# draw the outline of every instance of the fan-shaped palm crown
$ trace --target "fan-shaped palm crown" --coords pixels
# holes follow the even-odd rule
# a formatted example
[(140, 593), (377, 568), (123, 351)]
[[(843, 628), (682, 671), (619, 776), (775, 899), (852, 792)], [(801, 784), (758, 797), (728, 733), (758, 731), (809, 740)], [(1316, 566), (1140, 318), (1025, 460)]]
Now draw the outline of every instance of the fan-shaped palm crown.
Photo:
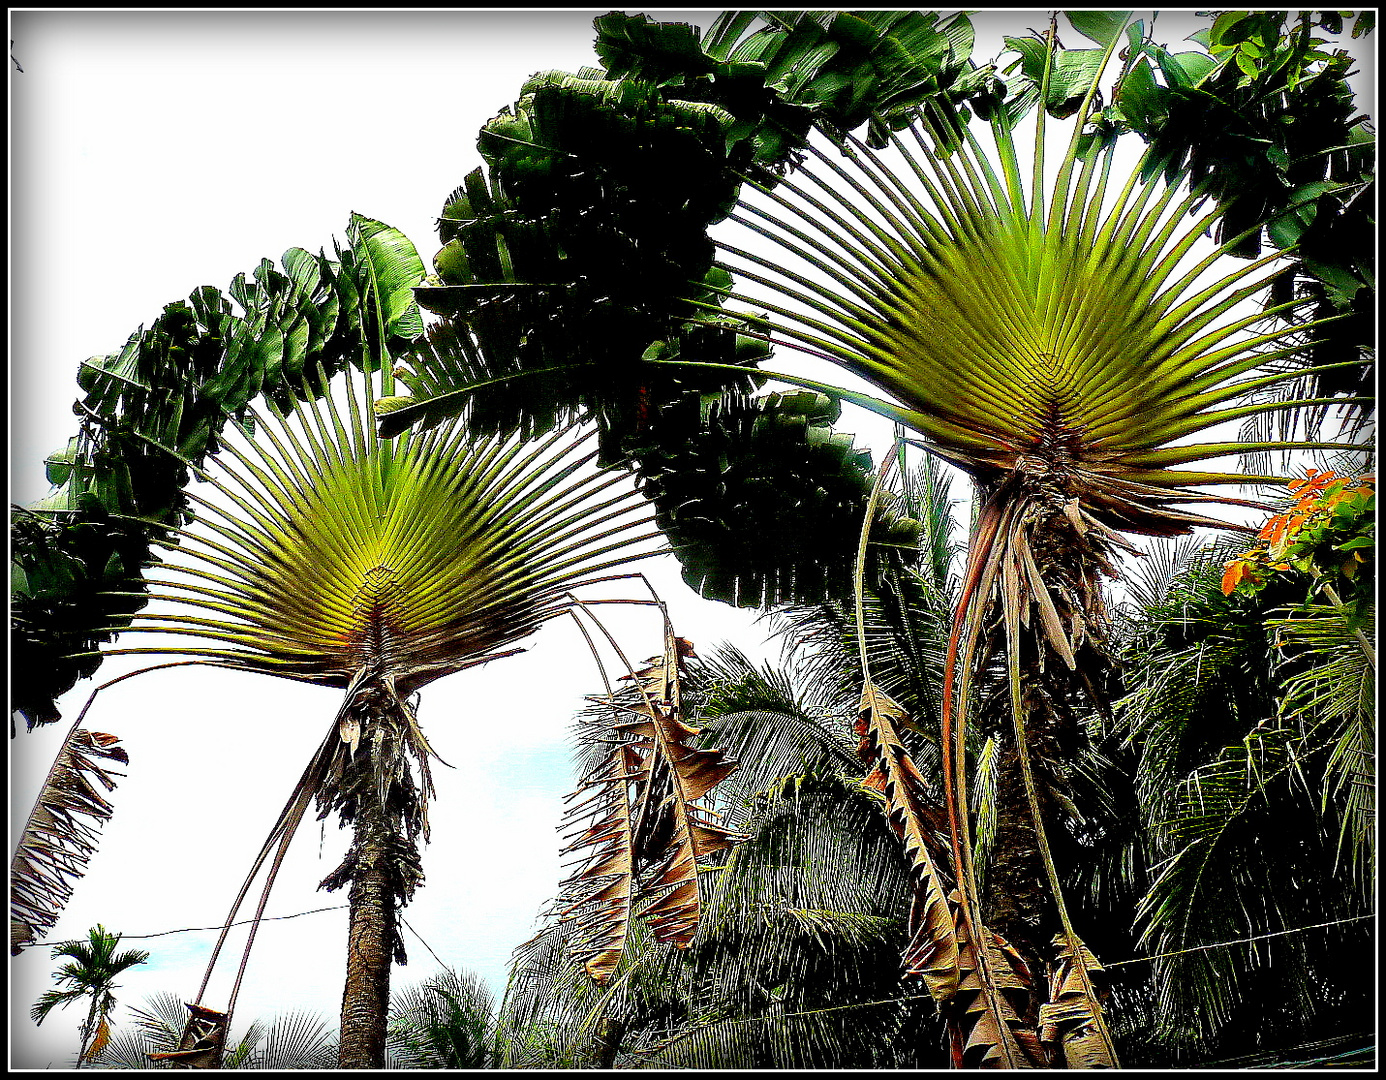
[(190, 492), (203, 511), (201, 521), (177, 532), (187, 557), (181, 565), (163, 563), (150, 592), (204, 614), (143, 613), (132, 629), (203, 637), (224, 643), (225, 648), (122, 649), (115, 652), (179, 652), (227, 665), (335, 687), (383, 677), (404, 695), (443, 675), (485, 661), (567, 608), (566, 592), (605, 568), (655, 551), (640, 497), (628, 482), (590, 467), (596, 448), (568, 427), (534, 446), (499, 438), (471, 439), (455, 424), (389, 443), (370, 431), (370, 379), (363, 404), (349, 391), (346, 417), (329, 398), (258, 422), (259, 436), (247, 450), (228, 445), (218, 466), (205, 475), (224, 497), (215, 502)]
[(1192, 486), (1257, 478), (1171, 467), (1241, 451), (1311, 444), (1221, 442), (1173, 446), (1185, 437), (1285, 403), (1234, 403), (1273, 383), (1305, 372), (1273, 366), (1299, 349), (1275, 344), (1305, 326), (1257, 334), (1252, 325), (1294, 305), (1239, 316), (1233, 310), (1284, 270), (1270, 266), (1279, 253), (1226, 270), (1219, 262), (1235, 236), (1201, 256), (1193, 247), (1221, 215), (1218, 209), (1196, 216), (1200, 193), (1146, 179), (1149, 163), (1135, 169), (1117, 192), (1112, 179), (1115, 145), (1089, 149), (1078, 166), (1082, 114), (1047, 200), (1041, 123), (1028, 199), (1011, 130), (998, 114), (992, 125), (1000, 165), (993, 165), (974, 134), (937, 108), (903, 134), (889, 134), (889, 153), (878, 153), (850, 135), (836, 135), (847, 166), (813, 145), (807, 150), (818, 166), (744, 201), (732, 218), (777, 246), (769, 256), (723, 242), (736, 274), (771, 293), (731, 292), (727, 295), (775, 314), (772, 331), (874, 382), (898, 404), (843, 394), (911, 426), (945, 457), (986, 481), (997, 482), (1017, 472), (1049, 475), (1109, 525), (1143, 531), (1181, 531), (1199, 518), (1156, 507), (1161, 501), (1208, 498), (1179, 491)]
[(404, 955), (395, 914), (424, 879), (416, 839), (428, 836), (427, 799), (433, 794), (428, 745), (408, 696), (432, 680), (491, 659), (575, 602), (570, 592), (614, 566), (655, 553), (663, 545), (629, 477), (595, 468), (596, 442), (563, 428), (536, 444), (503, 437), (473, 438), (456, 422), (385, 442), (372, 432), (372, 377), (366, 376), (362, 398), (348, 385), (345, 416), (330, 396), (318, 403), (309, 392), (290, 414), (273, 407), (268, 421), (251, 412), (257, 431), (244, 450), (228, 440), (210, 471), (198, 470), (220, 495), (215, 501), (189, 491), (202, 516), (186, 528), (174, 529), (182, 559), (160, 563), (149, 581), (151, 596), (173, 605), (175, 613), (144, 612), (130, 624), (133, 630), (210, 639), (211, 644), (114, 649), (110, 652), (177, 654), (207, 663), (340, 688), (346, 692), (333, 724), (272, 830), (254, 869), (279, 845), (265, 888), (267, 893), (310, 799), (354, 825), (354, 841), (341, 865), (321, 883), (330, 890), (351, 882), (351, 928), (339, 1059), (344, 1067), (380, 1066), (385, 1046), (385, 998), (391, 961)]

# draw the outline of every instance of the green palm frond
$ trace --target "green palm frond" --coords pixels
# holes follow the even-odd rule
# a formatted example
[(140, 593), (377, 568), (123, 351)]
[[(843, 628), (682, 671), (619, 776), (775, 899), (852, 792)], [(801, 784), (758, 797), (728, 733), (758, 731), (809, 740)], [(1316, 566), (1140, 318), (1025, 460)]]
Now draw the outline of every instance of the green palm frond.
[(271, 1021), (256, 1020), (232, 1049), (227, 1051), (228, 1058), (220, 1067), (264, 1070), (307, 1069), (327, 1069), (335, 1066), (337, 1059), (337, 1040), (335, 1031), (318, 1015), (301, 1011), (292, 1011), (275, 1016)]
[[(1281, 710), (1286, 719), (1317, 728), (1326, 726), (1332, 736), (1332, 747), (1324, 771), (1321, 805), (1325, 813), (1333, 803), (1341, 817), (1338, 846), (1340, 861), (1344, 856), (1368, 895), (1375, 888), (1375, 666), (1341, 608), (1312, 605), (1300, 611), (1299, 617), (1269, 621), (1280, 648), (1289, 651), (1296, 671), (1285, 680)], [(1367, 625), (1374, 625), (1374, 607), (1367, 608)]]
[[(1324, 897), (1308, 902), (1315, 866), (1330, 862), (1322, 832), (1307, 814), (1296, 823), (1280, 819), (1273, 852), (1262, 850), (1275, 803), (1284, 803), (1290, 788), (1306, 783), (1309, 759), (1326, 744), (1328, 735), (1321, 727), (1309, 741), (1297, 731), (1266, 725), (1230, 746), (1179, 784), (1164, 815), (1154, 822), (1156, 849), (1173, 853), (1152, 870), (1154, 880), (1139, 909), (1146, 948), (1152, 955), (1177, 953), (1154, 961), (1161, 1006), (1159, 1027), (1170, 1034), (1187, 1028), (1203, 1036), (1231, 1018), (1247, 981), (1262, 978), (1265, 966), (1277, 967), (1277, 981), (1303, 997), (1308, 982), (1304, 975), (1285, 977), (1289, 970), (1305, 971), (1312, 942), (1295, 935), (1254, 948), (1187, 951), (1191, 942), (1232, 941), (1245, 936), (1248, 922), (1273, 932), (1324, 921)], [(1301, 1015), (1312, 1012), (1316, 1005), (1305, 997), (1296, 1008)], [(1267, 890), (1268, 879), (1283, 887)]]
[(725, 643), (716, 647), (709, 655), (696, 658), (689, 666), (690, 692), (697, 693), (699, 713), (704, 720), (732, 713), (758, 709), (792, 712), (804, 712), (813, 708), (812, 695), (795, 685), (785, 672), (767, 663), (759, 666), (735, 646)]
[[(291, 1011), (266, 1020), (258, 1018), (252, 1021), (241, 1036), (229, 1045), (219, 1067), (223, 1069), (329, 1069), (336, 1065), (336, 1035), (320, 1017), (299, 1011)], [(148, 1054), (174, 1051), (178, 1045), (189, 1013), (179, 994), (159, 992), (145, 999), (144, 1007), (132, 1007), (133, 1029), (114, 1032), (109, 1042), (92, 1061), (100, 1068), (149, 1070), (152, 1066)]]
[(145, 999), (144, 1007), (129, 1007), (134, 1024), (113, 1033), (108, 1043), (92, 1061), (97, 1067), (109, 1069), (149, 1069), (150, 1065), (149, 1053), (170, 1052), (177, 1048), (187, 1016), (187, 1011), (180, 996), (164, 990)]
[[(1336, 630), (1321, 610), (1284, 620), (1267, 617), (1302, 598), (1304, 586), (1280, 579), (1253, 600), (1220, 592), (1220, 570), (1236, 546), (1224, 543), (1199, 551), (1134, 599), (1124, 613), (1123, 646), (1129, 695), (1116, 706), (1116, 724), (1135, 757), (1134, 781), (1140, 810), (1136, 849), (1119, 853), (1130, 865), (1122, 876), (1141, 893), (1136, 928), (1144, 937), (1140, 949), (1151, 956), (1152, 1030), (1187, 1047), (1208, 1039), (1250, 1005), (1304, 1031), (1337, 1021), (1339, 1004), (1359, 1008), (1351, 960), (1364, 898), (1338, 864), (1356, 826), (1352, 796), (1362, 794), (1352, 770), (1373, 765), (1352, 753), (1373, 723), (1373, 705), (1363, 652), (1338, 617)], [(1339, 925), (1236, 946), (1205, 946), (1347, 919)]]
[(423, 982), (396, 992), (392, 1001), (388, 1046), (392, 1067), (475, 1069), (489, 1065), (492, 1055), (492, 1026), (495, 1003), (483, 980), (471, 973), (445, 969)]

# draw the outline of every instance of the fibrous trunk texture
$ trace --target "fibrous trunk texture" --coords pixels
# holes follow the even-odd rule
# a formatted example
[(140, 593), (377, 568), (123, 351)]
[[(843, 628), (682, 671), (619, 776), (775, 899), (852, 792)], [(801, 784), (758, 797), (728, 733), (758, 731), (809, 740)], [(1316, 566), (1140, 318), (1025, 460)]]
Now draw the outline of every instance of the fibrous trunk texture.
[(383, 1068), (390, 985), (390, 972), (397, 919), (388, 863), (390, 845), (388, 826), (382, 809), (369, 799), (358, 820), (356, 829), (357, 863), (349, 896), (350, 912), (346, 977), (342, 1004), (339, 1064), (340, 1068)]
[[(996, 738), (1002, 748), (996, 779), (996, 829), (981, 907), (982, 919), (1014, 948), (1030, 971), (1052, 976), (1032, 980), (1027, 997), (1013, 999), (1022, 1027), (1038, 1036), (1052, 1065), (1074, 1068), (1116, 1064), (1104, 1032), (1099, 1040), (1100, 1009), (1087, 976), (1076, 977), (1084, 1004), (1082, 1013), (1050, 998), (1055, 973), (1073, 968), (1064, 959), (1075, 951), (1067, 936), (1034, 815), (1038, 813), (1059, 883), (1065, 880), (1076, 854), (1067, 825), (1076, 813), (1070, 776), (1084, 749), (1083, 720), (1095, 711), (1103, 714), (1119, 694), (1119, 679), (1105, 641), (1106, 617), (1099, 586), (1100, 577), (1112, 574), (1112, 553), (1062, 511), (1063, 496), (1038, 500), (1031, 525), (1016, 537), (1017, 566), (1028, 567), (1028, 589), (1007, 583), (1003, 591), (999, 623), (990, 626), (981, 655), (997, 658), (1011, 648), (1017, 652), (1004, 685), (994, 685), (978, 714), (980, 731)], [(1062, 1015), (1083, 1038), (1103, 1041), (1103, 1047), (1089, 1053), (1086, 1042), (1070, 1055), (1067, 1037), (1044, 1018)], [(1023, 731), (1024, 745), (1035, 787), (1032, 807), (1017, 742), (1017, 720)], [(1004, 628), (1006, 604), (1016, 604), (1015, 635), (1009, 646)], [(1086, 953), (1083, 971), (1100, 970)], [(1011, 579), (1024, 585), (1027, 576), (1017, 571)]]
[[(427, 837), (426, 804), (431, 788), (422, 749), (410, 746), (415, 725), (412, 710), (387, 683), (364, 680), (349, 696), (339, 718), (342, 742), (329, 777), (330, 794), (320, 804), (323, 814), (337, 810), (342, 820), (354, 826), (353, 843), (340, 867), (322, 883), (329, 892), (350, 882), (347, 972), (342, 1004), (339, 1064), (341, 1068), (383, 1068), (391, 965), (406, 959), (399, 930), (399, 912), (422, 879), (417, 840)], [(424, 774), (424, 792), (415, 785), (408, 763), (412, 753)]]

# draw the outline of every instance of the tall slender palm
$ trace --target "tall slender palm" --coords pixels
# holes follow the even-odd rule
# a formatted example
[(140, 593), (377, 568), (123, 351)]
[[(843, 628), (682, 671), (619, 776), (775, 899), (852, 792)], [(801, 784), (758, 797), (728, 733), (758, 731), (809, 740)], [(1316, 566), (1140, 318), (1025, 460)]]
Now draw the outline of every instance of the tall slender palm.
[(169, 636), (194, 636), (204, 643), (110, 650), (117, 653), (157, 653), (331, 687), (344, 692), (334, 720), (260, 856), (278, 842), (280, 859), (310, 800), (355, 828), (346, 859), (323, 883), (329, 890), (350, 884), (350, 925), (340, 1058), (343, 1067), (379, 1067), (384, 1060), (390, 964), (404, 955), (396, 915), (421, 881), (418, 840), (428, 838), (427, 799), (433, 794), (428, 743), (417, 720), (416, 692), (438, 678), (511, 653), (516, 642), (571, 606), (570, 592), (620, 563), (654, 553), (656, 539), (639, 495), (626, 480), (591, 467), (594, 449), (570, 426), (533, 445), (500, 437), (472, 439), (453, 423), (391, 442), (377, 439), (369, 426), (375, 381), (368, 373), (360, 389), (348, 386), (345, 410), (332, 397), (255, 417), (257, 436), (245, 449), (228, 442), (212, 469), (199, 471), (221, 496), (215, 501), (190, 492), (202, 511), (196, 524), (172, 531), (185, 557), (160, 565), (150, 577), (151, 594), (171, 601), (170, 612), (142, 612), (131, 628)]
[(116, 1004), (114, 990), (119, 988), (114, 981), (123, 971), (147, 961), (150, 953), (142, 950), (116, 951), (121, 935), (109, 933), (100, 924), (89, 930), (87, 941), (69, 941), (53, 946), (52, 959), (69, 958), (54, 974), (55, 980), (66, 988), (55, 988), (43, 993), (30, 1011), (35, 1024), (41, 1024), (55, 1007), (63, 1007), (84, 997), (90, 998), (88, 1014), (80, 1029), (81, 1042), (77, 1062), (78, 1069), (90, 1055), (100, 1051), (109, 1037), (108, 1017)]

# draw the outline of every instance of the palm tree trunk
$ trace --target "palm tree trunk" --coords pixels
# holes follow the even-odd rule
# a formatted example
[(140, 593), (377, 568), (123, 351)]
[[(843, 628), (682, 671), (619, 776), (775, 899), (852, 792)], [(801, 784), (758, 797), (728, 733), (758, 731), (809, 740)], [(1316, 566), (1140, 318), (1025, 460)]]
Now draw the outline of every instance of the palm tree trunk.
[(93, 994), (88, 1016), (80, 1031), (81, 1040), (76, 1068), (81, 1068), (84, 1061), (89, 1043), (96, 1029), (98, 1008), (100, 999), (100, 989), (96, 988)]
[(384, 810), (374, 799), (365, 799), (357, 821), (356, 842), (358, 861), (349, 896), (350, 913), (346, 978), (342, 1005), (339, 1062), (340, 1068), (382, 1068), (384, 1063), (386, 1028), (390, 989), (390, 972), (397, 917), (388, 864), (390, 829)]
[(426, 784), (422, 794), (414, 783), (409, 765), (412, 712), (386, 685), (368, 681), (353, 692), (341, 715), (344, 739), (336, 763), (335, 792), (327, 802), (355, 827), (352, 847), (342, 865), (322, 884), (330, 891), (350, 881), (347, 970), (342, 1004), (339, 1067), (383, 1069), (392, 962), (406, 962), (398, 928), (398, 914), (423, 878), (417, 840), (427, 835), (426, 800), (431, 790), (425, 762), (420, 762)]
[(623, 1020), (609, 1016), (601, 1022), (595, 1048), (596, 1052), (595, 1068), (612, 1070), (627, 1026)]

